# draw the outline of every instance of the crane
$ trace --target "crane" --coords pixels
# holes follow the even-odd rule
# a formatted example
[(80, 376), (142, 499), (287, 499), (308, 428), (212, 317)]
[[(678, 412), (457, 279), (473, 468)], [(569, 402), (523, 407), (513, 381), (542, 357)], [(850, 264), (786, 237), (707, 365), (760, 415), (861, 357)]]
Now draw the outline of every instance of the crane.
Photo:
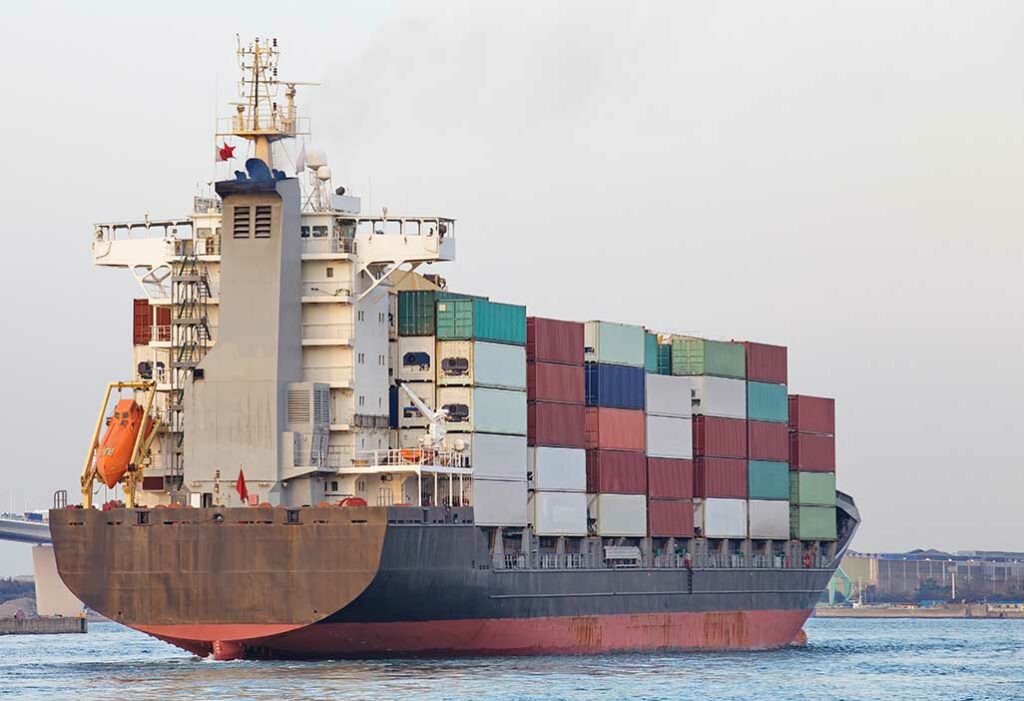
[(427, 438), (430, 443), (429, 447), (436, 451), (440, 451), (444, 449), (446, 431), (444, 425), (444, 421), (447, 417), (447, 413), (430, 409), (417, 394), (407, 387), (403, 380), (395, 379), (396, 384), (409, 398), (418, 411), (430, 422)]

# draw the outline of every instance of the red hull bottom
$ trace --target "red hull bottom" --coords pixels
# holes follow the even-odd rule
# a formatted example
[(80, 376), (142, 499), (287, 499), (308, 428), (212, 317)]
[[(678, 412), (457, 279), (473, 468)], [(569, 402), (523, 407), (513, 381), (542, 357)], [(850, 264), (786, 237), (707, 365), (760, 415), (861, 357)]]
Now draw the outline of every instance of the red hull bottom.
[(361, 658), (369, 657), (567, 654), (588, 654), (617, 651), (666, 650), (757, 650), (783, 647), (797, 639), (811, 610), (763, 610), (755, 611), (663, 613), (509, 619), (478, 619), (388, 623), (329, 623), (301, 626), (245, 626), (193, 625), (139, 627), (145, 632), (203, 657), (212, 654), (218, 659), (253, 658)]

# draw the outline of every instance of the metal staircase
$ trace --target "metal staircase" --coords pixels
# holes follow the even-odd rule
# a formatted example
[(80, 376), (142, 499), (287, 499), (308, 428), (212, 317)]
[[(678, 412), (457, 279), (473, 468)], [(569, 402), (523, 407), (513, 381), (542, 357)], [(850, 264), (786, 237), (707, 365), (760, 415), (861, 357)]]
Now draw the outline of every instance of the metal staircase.
[(170, 452), (169, 490), (174, 491), (180, 490), (183, 483), (184, 455), (183, 451), (185, 414), (183, 409), (185, 386), (195, 379), (195, 370), (207, 351), (212, 339), (207, 311), (208, 301), (212, 294), (208, 272), (205, 263), (198, 259), (192, 240), (181, 240), (182, 251), (174, 262), (171, 277), (171, 389), (168, 408), (168, 425), (172, 436)]

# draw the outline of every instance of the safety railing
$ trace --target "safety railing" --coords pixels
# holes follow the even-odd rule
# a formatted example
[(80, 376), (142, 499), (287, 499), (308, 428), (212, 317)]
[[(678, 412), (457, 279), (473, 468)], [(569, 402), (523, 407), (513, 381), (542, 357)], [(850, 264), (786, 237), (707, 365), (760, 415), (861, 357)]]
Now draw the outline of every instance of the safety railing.
[(343, 299), (351, 296), (351, 290), (345, 287), (325, 282), (319, 282), (315, 283), (304, 283), (302, 287), (302, 297), (323, 297)]
[(438, 466), (450, 468), (469, 468), (471, 464), (468, 456), (463, 453), (454, 451), (436, 450), (425, 448), (402, 448), (398, 449), (384, 449), (358, 452), (357, 463), (363, 463), (367, 465), (400, 466)]
[(357, 249), (356, 243), (355, 239), (332, 237), (323, 238), (309, 237), (302, 238), (302, 252), (308, 254), (355, 254)]
[[(685, 554), (657, 554), (645, 564), (641, 559), (629, 564), (633, 567), (661, 569), (781, 569), (788, 570), (811, 569), (823, 569), (831, 566), (832, 560), (829, 556), (808, 554), (794, 559), (780, 554), (769, 555), (734, 553), (709, 553), (689, 556)], [(525, 553), (507, 553), (494, 559), (497, 569), (614, 569), (623, 567), (622, 561), (601, 558), (588, 553), (548, 553), (534, 554), (532, 565)]]

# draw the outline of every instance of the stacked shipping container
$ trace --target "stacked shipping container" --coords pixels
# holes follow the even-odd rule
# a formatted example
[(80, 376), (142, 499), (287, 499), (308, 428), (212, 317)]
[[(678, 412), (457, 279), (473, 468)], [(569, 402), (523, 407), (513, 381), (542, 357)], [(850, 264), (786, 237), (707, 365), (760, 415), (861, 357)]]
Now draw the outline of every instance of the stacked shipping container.
[(691, 391), (689, 379), (685, 377), (658, 374), (655, 362), (655, 372), (647, 374), (645, 381), (647, 498), (648, 518), (648, 534), (653, 537), (692, 537), (694, 522), (693, 495), (693, 469)]
[(646, 423), (644, 410), (646, 334), (643, 327), (599, 321), (585, 323), (584, 336), (586, 371), (586, 413), (585, 428), (586, 470), (589, 518), (593, 521), (596, 534), (603, 536), (647, 536), (647, 472), (645, 446)]
[(530, 492), (529, 504), (530, 522), (538, 536), (583, 536), (587, 534), (586, 457), (584, 446), (585, 418), (585, 376), (583, 356), (584, 330), (580, 323), (533, 317), (528, 317), (526, 329), (527, 393), (528, 407), (528, 473)]
[(747, 370), (746, 395), (748, 443), (748, 492), (748, 534), (750, 538), (786, 540), (790, 536), (789, 474), (788, 409), (786, 384), (788, 376), (786, 347), (744, 342)]
[(803, 540), (834, 540), (836, 536), (835, 493), (835, 408), (833, 399), (792, 394), (788, 399), (789, 421), (790, 463), (791, 538)]
[(745, 538), (747, 534), (747, 462), (748, 440), (745, 387), (746, 365), (743, 345), (675, 335), (672, 339), (671, 366), (674, 376), (689, 376), (692, 389), (693, 421), (695, 524), (701, 535), (711, 538)]
[(527, 497), (526, 324), (525, 307), (472, 298), (439, 300), (436, 304), (437, 366), (437, 405), (446, 415), (445, 423), (449, 442), (454, 444), (461, 440), (467, 451), (473, 470), (473, 499), (476, 522), (482, 525), (520, 526), (527, 524)]

